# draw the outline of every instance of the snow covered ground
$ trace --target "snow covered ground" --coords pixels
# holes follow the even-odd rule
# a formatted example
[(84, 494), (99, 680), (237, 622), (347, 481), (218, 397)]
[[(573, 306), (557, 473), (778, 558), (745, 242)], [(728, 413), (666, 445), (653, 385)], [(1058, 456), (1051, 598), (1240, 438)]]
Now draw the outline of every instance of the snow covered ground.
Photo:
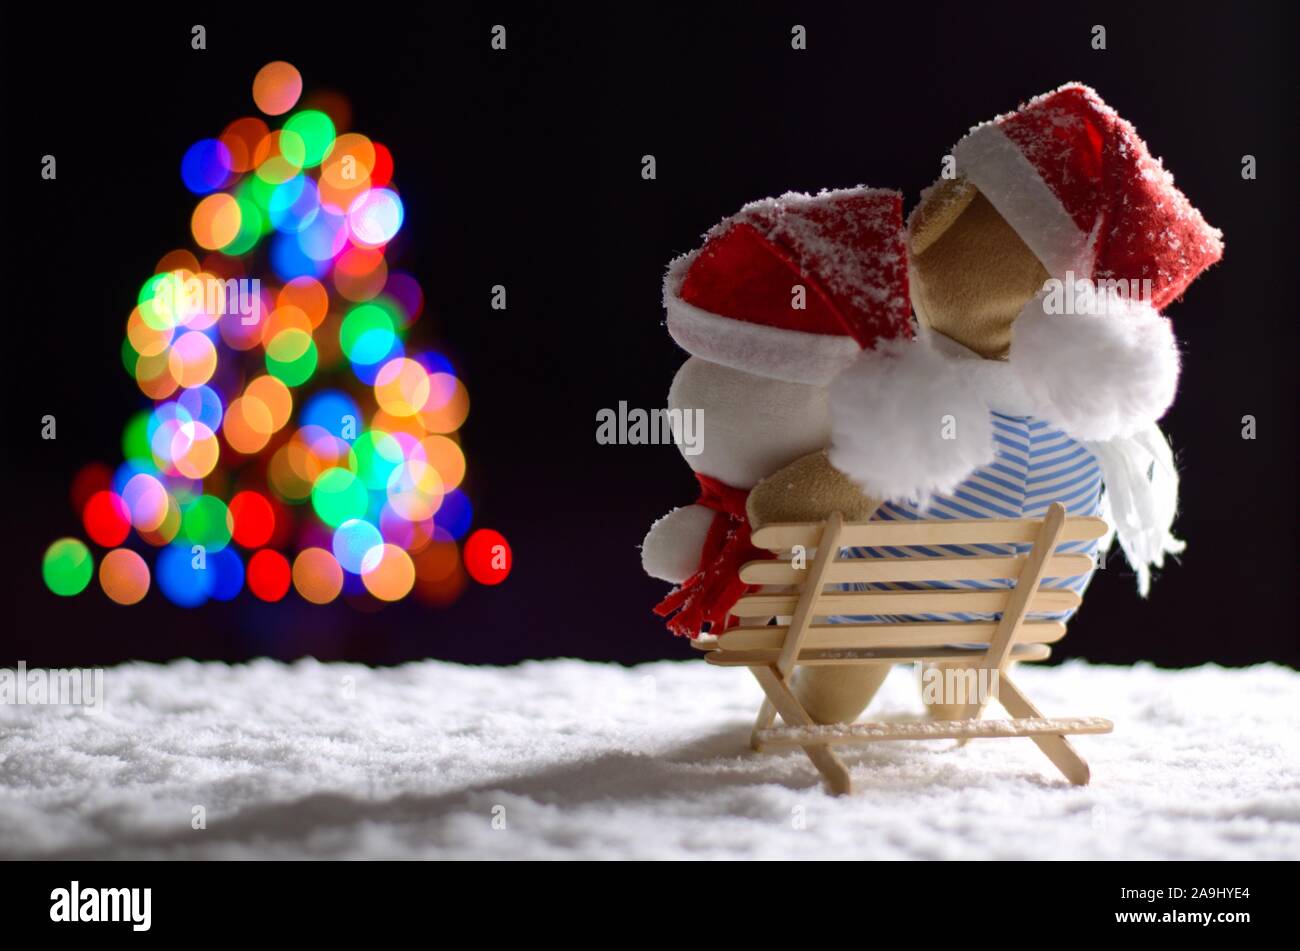
[[(746, 672), (671, 661), (631, 669), (562, 659), (493, 670), (427, 662), (391, 669), (315, 663), (125, 665), (105, 671), (105, 709), (0, 706), (0, 856), (211, 858), (278, 857), (767, 858), (771, 857), (972, 858), (992, 857), (1295, 858), (1300, 855), (1300, 673), (1283, 668), (1167, 670), (1069, 665), (1020, 671), (1018, 682), (1048, 715), (1102, 715), (1116, 722), (1115, 733), (1075, 740), (1093, 768), (1092, 786), (1070, 788), (1029, 740), (881, 744), (846, 753), (859, 793), (831, 799), (803, 754), (756, 755), (745, 744), (760, 692)], [(920, 710), (911, 669), (897, 668), (883, 689), (870, 715), (913, 714)], [(200, 806), (207, 828), (192, 829)]]

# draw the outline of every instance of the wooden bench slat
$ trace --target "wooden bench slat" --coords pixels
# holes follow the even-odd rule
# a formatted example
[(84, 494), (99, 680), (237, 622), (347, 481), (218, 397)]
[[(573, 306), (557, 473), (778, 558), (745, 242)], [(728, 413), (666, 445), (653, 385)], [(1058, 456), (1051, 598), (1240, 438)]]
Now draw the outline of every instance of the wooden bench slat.
[(764, 748), (851, 745), (894, 740), (970, 739), (1111, 733), (1114, 723), (1101, 717), (1046, 718), (1038, 717), (994, 720), (975, 719), (897, 723), (860, 723), (760, 730), (754, 738)]
[[(875, 664), (890, 664), (952, 660), (977, 661), (985, 655), (985, 648), (924, 647), (918, 648), (840, 649), (804, 649), (797, 658), (797, 665), (817, 666)], [(713, 650), (705, 653), (705, 660), (712, 665), (745, 667), (775, 664), (781, 653), (779, 649), (761, 649), (757, 650)], [(1047, 644), (1018, 644), (1013, 647), (1010, 659), (1020, 661), (1035, 661), (1048, 659), (1052, 650)]]
[[(839, 544), (846, 547), (865, 547), (1029, 543), (1035, 540), (1042, 519), (990, 519), (969, 520), (943, 519), (908, 521), (877, 521), (848, 523), (843, 526)], [(781, 523), (764, 526), (752, 534), (755, 546), (776, 552), (787, 551), (795, 544), (815, 548), (822, 531), (822, 523)], [(1060, 540), (1064, 542), (1093, 540), (1104, 536), (1109, 528), (1100, 517), (1075, 516), (1067, 518)]]
[[(933, 623), (861, 624), (832, 624), (811, 626), (803, 645), (808, 649), (828, 649), (944, 646), (952, 644), (989, 644), (997, 626), (997, 622), (939, 622)], [(785, 625), (754, 627), (739, 627), (728, 630), (715, 642), (718, 649), (735, 650), (775, 649), (783, 645), (788, 629)], [(1064, 637), (1066, 625), (1058, 620), (1025, 623), (1018, 634), (1017, 643), (1054, 643)]]
[[(857, 558), (838, 560), (827, 567), (826, 583), (913, 582), (1003, 579), (1016, 579), (1023, 568), (1027, 555), (1014, 556), (890, 559)], [(747, 562), (740, 570), (740, 579), (749, 584), (802, 584), (808, 577), (807, 568), (793, 568), (788, 559)], [(1087, 554), (1074, 553), (1054, 556), (1047, 563), (1046, 577), (1066, 578), (1086, 574), (1093, 566), (1093, 560)]]
[[(815, 611), (818, 617), (842, 615), (907, 615), (962, 612), (995, 613), (1004, 610), (1013, 588), (988, 590), (863, 591), (825, 593), (817, 600)], [(743, 596), (730, 611), (732, 615), (741, 618), (754, 618), (792, 615), (799, 594), (792, 592), (774, 594), (760, 593)], [(1079, 606), (1082, 599), (1077, 593), (1066, 589), (1055, 590), (1049, 589), (1036, 591), (1031, 598), (1028, 611), (1042, 613), (1070, 610)]]

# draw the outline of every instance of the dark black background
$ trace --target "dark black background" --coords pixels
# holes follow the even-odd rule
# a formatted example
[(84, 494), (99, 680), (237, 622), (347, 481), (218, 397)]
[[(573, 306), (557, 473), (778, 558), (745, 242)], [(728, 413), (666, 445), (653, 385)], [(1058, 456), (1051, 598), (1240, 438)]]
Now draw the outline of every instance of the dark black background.
[[(940, 159), (968, 127), (1070, 79), (1088, 83), (1136, 126), (1210, 222), (1226, 232), (1227, 257), (1169, 310), (1186, 350), (1182, 393), (1165, 423), (1183, 469), (1183, 510), (1177, 528), (1190, 545), (1141, 602), (1120, 555), (1096, 579), (1057, 656), (1158, 664), (1300, 662), (1291, 604), (1295, 591), (1295, 312), (1286, 289), (1296, 260), (1294, 235), (1282, 226), (1295, 210), (1293, 31), (1280, 5), (1232, 3), (1205, 13), (1180, 5), (911, 4), (884, 8), (849, 4), (620, 5), (614, 9), (442, 5), (420, 12), (353, 4), (237, 11), (100, 14), (45, 5), (4, 14), (6, 484), (3, 534), (10, 619), (0, 640), (0, 664), (102, 664), (130, 658), (300, 656), (392, 663), (428, 656), (480, 663), (559, 655), (630, 661), (691, 654), (649, 612), (666, 587), (640, 573), (638, 545), (652, 519), (694, 498), (693, 476), (672, 447), (596, 445), (595, 412), (605, 406), (660, 406), (682, 355), (663, 330), (659, 288), (664, 264), (746, 201), (778, 192), (864, 184), (902, 188), (910, 203), (938, 175)], [(514, 574), (499, 588), (473, 587), (449, 610), (402, 602), (377, 613), (240, 599), (187, 612), (153, 593), (139, 606), (119, 609), (96, 590), (59, 600), (40, 583), (40, 552), (57, 536), (81, 533), (67, 496), (71, 476), (87, 461), (119, 462), (120, 427), (141, 402), (117, 355), (133, 297), (161, 254), (185, 243), (193, 201), (177, 172), (185, 148), (254, 109), (249, 91), (255, 70), (273, 58), (296, 63), (309, 89), (332, 88), (352, 101), (355, 128), (392, 147), (408, 218), (398, 263), (419, 277), (429, 298), (421, 332), (455, 359), (473, 400), (464, 436), (478, 524), (500, 529), (514, 545)], [(508, 285), (509, 311), (489, 309), (489, 287)], [(508, 26), (508, 51), (489, 50), (491, 24)], [(40, 417), (58, 417), (58, 441), (40, 440)], [(809, 49), (790, 49), (791, 24), (807, 26)], [(58, 180), (40, 180), (40, 157), (57, 156)], [(642, 181), (640, 157), (656, 155), (658, 180)], [(207, 26), (207, 50), (190, 49), (193, 23)], [(1258, 180), (1241, 180), (1244, 153), (1258, 157)], [(1107, 50), (1090, 48), (1093, 24), (1107, 27)], [(1258, 418), (1258, 439), (1240, 438), (1244, 414)]]

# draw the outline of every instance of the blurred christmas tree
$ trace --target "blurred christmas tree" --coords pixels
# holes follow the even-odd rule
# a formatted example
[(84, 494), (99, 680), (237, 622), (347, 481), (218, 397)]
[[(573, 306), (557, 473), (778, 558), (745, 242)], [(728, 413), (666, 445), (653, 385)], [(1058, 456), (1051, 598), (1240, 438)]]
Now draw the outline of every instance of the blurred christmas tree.
[[(91, 543), (110, 550), (99, 560), (98, 579), (108, 598), (126, 605), (142, 600), (153, 583), (173, 603), (187, 607), (238, 597), (245, 587), (260, 600), (278, 601), (292, 589), (309, 602), (398, 600), (412, 594), (439, 605), (455, 600), (466, 583), (459, 545), (471, 525), (471, 506), (461, 487), (466, 465), (457, 434), (468, 413), (468, 393), (445, 356), (411, 347), (407, 336), (423, 311), (423, 293), (413, 276), (390, 268), (386, 253), (403, 225), (404, 207), (393, 180), (393, 158), (386, 147), (348, 129), (351, 109), (343, 98), (326, 92), (300, 105), (303, 81), (293, 65), (275, 61), (259, 71), (252, 89), (257, 107), (268, 117), (286, 117), (275, 131), (260, 117), (241, 118), (189, 148), (181, 162), (181, 179), (199, 199), (190, 223), (197, 249), (166, 253), (142, 288), (127, 322), (122, 361), (152, 405), (131, 417), (124, 430), (121, 465), (89, 464), (75, 478), (71, 496)], [(78, 538), (62, 538), (48, 548), (42, 567), (46, 585), (58, 595), (80, 594), (95, 573), (92, 550)], [(485, 580), (492, 583), (509, 571), (508, 550)]]

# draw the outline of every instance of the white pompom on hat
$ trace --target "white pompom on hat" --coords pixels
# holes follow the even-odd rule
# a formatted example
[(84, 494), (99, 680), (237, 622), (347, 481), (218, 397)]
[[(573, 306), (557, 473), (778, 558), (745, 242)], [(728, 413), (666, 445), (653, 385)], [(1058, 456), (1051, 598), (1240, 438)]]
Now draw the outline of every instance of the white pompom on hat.
[(1072, 307), (1072, 313), (1051, 313), (1043, 306), (1049, 296), (1040, 293), (1028, 303), (1013, 325), (1009, 361), (1039, 416), (1081, 441), (1132, 437), (1161, 418), (1173, 402), (1179, 377), (1180, 357), (1170, 322), (1146, 302), (1110, 295), (1099, 295), (1085, 311)]

